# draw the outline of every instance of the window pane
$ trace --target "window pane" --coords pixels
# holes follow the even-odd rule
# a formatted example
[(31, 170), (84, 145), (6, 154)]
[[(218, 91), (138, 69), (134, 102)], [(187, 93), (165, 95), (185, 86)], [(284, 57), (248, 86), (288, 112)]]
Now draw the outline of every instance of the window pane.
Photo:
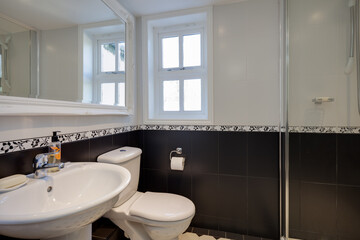
[(184, 80), (184, 110), (187, 111), (201, 111), (201, 79), (192, 79), (188, 80)]
[(194, 35), (188, 35), (183, 37), (183, 47), (184, 63), (184, 67), (201, 66), (201, 36), (200, 34), (196, 34)]
[(162, 67), (165, 68), (174, 68), (179, 67), (179, 37), (172, 37), (168, 38), (163, 38), (162, 41)]
[(125, 83), (119, 83), (118, 86), (118, 105), (121, 106), (125, 106)]
[(101, 86), (101, 99), (100, 104), (113, 105), (115, 104), (115, 83), (102, 83)]
[(164, 81), (163, 84), (163, 110), (166, 111), (178, 111), (180, 110), (179, 91), (179, 80), (173, 80), (171, 81)]
[(119, 57), (118, 62), (118, 71), (125, 71), (125, 44), (124, 42), (120, 42), (119, 44), (118, 42), (118, 59)]
[(101, 72), (111, 72), (115, 71), (115, 43), (109, 43), (105, 44), (101, 44)]

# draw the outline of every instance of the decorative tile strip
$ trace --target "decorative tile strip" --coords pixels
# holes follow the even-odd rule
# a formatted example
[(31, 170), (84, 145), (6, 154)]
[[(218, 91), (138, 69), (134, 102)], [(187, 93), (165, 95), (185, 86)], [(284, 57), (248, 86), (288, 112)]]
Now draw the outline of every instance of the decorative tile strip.
[[(104, 129), (65, 134), (59, 135), (59, 138), (62, 143), (66, 143), (83, 140), (99, 137), (112, 135), (115, 134), (140, 130), (158, 130), (181, 131), (217, 131), (240, 132), (279, 132), (279, 126), (253, 126), (231, 125), (136, 125), (132, 126), (127, 126), (115, 128)], [(43, 137), (15, 140), (0, 142), (0, 154), (48, 146), (51, 140), (50, 136)], [(332, 127), (330, 126), (326, 127), (304, 126), (289, 126), (289, 133), (331, 133), (354, 134), (360, 134), (360, 127)], [(285, 127), (281, 127), (281, 131), (285, 132)]]
[(276, 126), (250, 126), (228, 125), (142, 125), (141, 128), (143, 130), (163, 130), (184, 131), (224, 131), (245, 132), (278, 132), (280, 127)]
[(325, 126), (290, 126), (289, 128), (289, 132), (292, 133), (333, 133), (352, 134), (359, 134), (360, 132), (360, 127), (343, 127)]
[[(136, 125), (134, 126), (127, 126), (123, 127), (95, 130), (81, 132), (64, 134), (59, 134), (59, 139), (62, 143), (66, 143), (83, 140), (99, 137), (111, 135), (120, 133), (133, 131), (140, 130), (141, 126)], [(0, 154), (13, 152), (30, 149), (42, 147), (46, 147), (51, 141), (51, 135), (46, 137), (40, 137), (31, 139), (31, 138), (27, 139), (15, 140), (0, 142)]]

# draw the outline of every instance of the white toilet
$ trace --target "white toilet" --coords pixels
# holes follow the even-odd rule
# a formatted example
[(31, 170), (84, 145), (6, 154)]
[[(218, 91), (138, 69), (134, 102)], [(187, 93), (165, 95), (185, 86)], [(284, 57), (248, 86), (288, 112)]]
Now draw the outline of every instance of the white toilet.
[(108, 218), (125, 232), (126, 236), (133, 240), (174, 240), (188, 228), (195, 213), (195, 207), (192, 201), (182, 196), (168, 193), (143, 192), (137, 192), (140, 168), (140, 157), (142, 150), (138, 148), (130, 147), (123, 147), (118, 149), (111, 151), (101, 155), (97, 158), (97, 162), (116, 164), (126, 168), (131, 174), (131, 179), (129, 184), (120, 195), (118, 200), (114, 207), (108, 212), (104, 216)]

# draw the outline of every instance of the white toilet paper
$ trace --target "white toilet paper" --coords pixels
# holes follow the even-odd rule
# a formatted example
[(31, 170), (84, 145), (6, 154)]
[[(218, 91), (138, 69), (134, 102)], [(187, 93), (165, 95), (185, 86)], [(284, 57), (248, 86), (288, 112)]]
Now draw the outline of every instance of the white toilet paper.
[(185, 162), (185, 158), (183, 157), (172, 157), (171, 160), (171, 169), (174, 170), (183, 171)]

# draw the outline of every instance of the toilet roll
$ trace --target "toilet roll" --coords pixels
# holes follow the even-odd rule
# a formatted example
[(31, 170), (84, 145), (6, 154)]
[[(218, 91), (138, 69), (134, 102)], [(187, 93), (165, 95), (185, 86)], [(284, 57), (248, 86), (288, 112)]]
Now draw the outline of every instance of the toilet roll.
[(183, 171), (185, 162), (185, 158), (183, 157), (172, 157), (171, 160), (171, 169), (174, 170)]

